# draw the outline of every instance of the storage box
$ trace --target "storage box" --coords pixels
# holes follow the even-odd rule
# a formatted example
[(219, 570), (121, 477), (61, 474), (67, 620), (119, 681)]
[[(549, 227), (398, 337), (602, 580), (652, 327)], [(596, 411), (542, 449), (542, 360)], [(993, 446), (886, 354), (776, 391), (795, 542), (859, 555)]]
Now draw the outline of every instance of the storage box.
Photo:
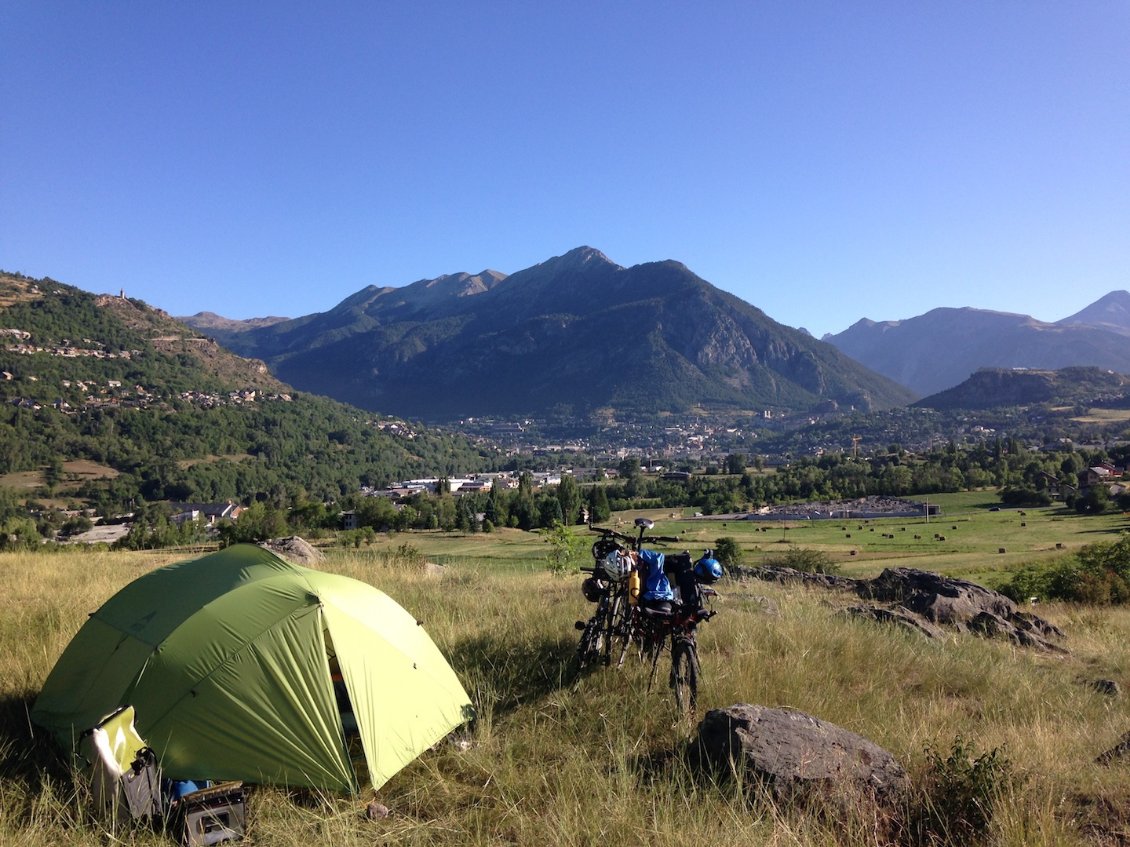
[(176, 805), (176, 829), (179, 834), (181, 843), (187, 847), (196, 847), (243, 839), (246, 823), (245, 791), (242, 782), (226, 782), (184, 795)]

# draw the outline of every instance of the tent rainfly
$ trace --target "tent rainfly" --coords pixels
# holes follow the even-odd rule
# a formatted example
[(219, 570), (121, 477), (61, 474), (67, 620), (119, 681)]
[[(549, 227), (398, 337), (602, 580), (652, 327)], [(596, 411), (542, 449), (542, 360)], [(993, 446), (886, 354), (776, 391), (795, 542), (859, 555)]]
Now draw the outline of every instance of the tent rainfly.
[(235, 545), (213, 554), (154, 570), (124, 587), (87, 620), (59, 658), (33, 708), (32, 721), (51, 731), (65, 749), (73, 749), (81, 734), (119, 706), (133, 705), (139, 732), (155, 750), (165, 775), (174, 779), (214, 779), (357, 792), (366, 772), (371, 785), (378, 788), (420, 753), (474, 715), (469, 698), (450, 666), (417, 620), (384, 593), (355, 579), (296, 566), (255, 545)]

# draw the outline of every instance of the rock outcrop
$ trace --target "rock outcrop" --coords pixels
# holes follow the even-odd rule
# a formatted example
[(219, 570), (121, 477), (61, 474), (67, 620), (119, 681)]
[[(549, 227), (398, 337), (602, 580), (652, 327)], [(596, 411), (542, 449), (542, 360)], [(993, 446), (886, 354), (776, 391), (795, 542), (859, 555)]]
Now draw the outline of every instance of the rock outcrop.
[(732, 773), (753, 778), (777, 799), (788, 800), (822, 798), (835, 800), (865, 796), (891, 808), (904, 796), (909, 784), (905, 770), (890, 753), (872, 742), (843, 728), (796, 710), (744, 704), (708, 711), (699, 726), (696, 747), (698, 761), (720, 773)]
[(1034, 615), (1019, 611), (1013, 601), (1001, 594), (969, 581), (909, 568), (888, 568), (873, 580), (860, 581), (856, 591), (861, 598), (879, 601), (891, 608), (908, 611), (930, 623), (987, 637), (1007, 638), (1017, 645), (1050, 652), (1066, 652), (1050, 639), (1063, 639), (1064, 633), (1052, 624)]
[(270, 539), (261, 543), (261, 546), (296, 564), (307, 565), (325, 560), (324, 554), (299, 536), (290, 536), (282, 538)]
[(851, 606), (843, 611), (846, 616), (881, 623), (893, 625), (929, 639), (943, 639), (946, 634), (942, 628), (933, 624), (921, 615), (899, 606), (883, 607), (872, 605)]
[(728, 568), (727, 572), (732, 578), (741, 579), (751, 578), (784, 584), (799, 584), (811, 587), (848, 590), (855, 591), (861, 580), (831, 574), (805, 571), (782, 566), (767, 565), (752, 568), (734, 567)]
[(1035, 615), (1020, 611), (1014, 602), (1000, 593), (968, 581), (910, 568), (887, 568), (875, 579), (856, 579), (830, 574), (804, 572), (784, 567), (731, 568), (735, 578), (755, 578), (768, 581), (853, 592), (868, 603), (851, 607), (843, 611), (847, 615), (896, 625), (930, 638), (940, 638), (946, 629), (972, 633), (984, 637), (1005, 638), (1020, 646), (1056, 653), (1067, 652), (1055, 642), (1066, 637), (1059, 628)]

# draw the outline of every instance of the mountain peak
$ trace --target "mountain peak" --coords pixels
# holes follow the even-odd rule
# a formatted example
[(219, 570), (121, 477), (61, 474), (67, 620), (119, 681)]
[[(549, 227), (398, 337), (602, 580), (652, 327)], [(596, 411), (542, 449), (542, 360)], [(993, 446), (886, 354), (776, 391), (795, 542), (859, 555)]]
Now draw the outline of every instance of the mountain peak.
[[(505, 278), (505, 274), (488, 269), (475, 276), (464, 272), (444, 275), (432, 280), (422, 280), (414, 285), (427, 290), (433, 294), (445, 297), (465, 297), (486, 292), (492, 288)], [(407, 286), (403, 291), (414, 286)]]
[(1123, 334), (1130, 334), (1130, 293), (1125, 290), (1118, 290), (1110, 292), (1082, 310), (1058, 322), (1062, 326), (1082, 324), (1096, 326)]
[(563, 268), (576, 269), (602, 264), (615, 265), (607, 256), (597, 249), (587, 246), (580, 246), (569, 251), (562, 256), (553, 258), (542, 264), (556, 263)]

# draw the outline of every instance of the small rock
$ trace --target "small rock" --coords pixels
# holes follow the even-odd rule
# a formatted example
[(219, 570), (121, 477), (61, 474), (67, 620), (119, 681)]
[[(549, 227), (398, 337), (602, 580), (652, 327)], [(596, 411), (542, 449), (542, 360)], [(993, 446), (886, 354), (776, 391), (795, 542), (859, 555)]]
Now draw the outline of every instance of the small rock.
[(388, 818), (391, 813), (389, 808), (374, 800), (367, 805), (365, 814), (368, 820), (382, 820)]
[(1116, 698), (1121, 696), (1121, 688), (1117, 681), (1109, 679), (1098, 679), (1090, 682), (1090, 687), (1101, 694)]
[(1095, 760), (1096, 764), (1108, 765), (1116, 760), (1120, 760), (1124, 758), (1130, 750), (1130, 731), (1121, 737), (1119, 741), (1115, 746), (1101, 754)]

